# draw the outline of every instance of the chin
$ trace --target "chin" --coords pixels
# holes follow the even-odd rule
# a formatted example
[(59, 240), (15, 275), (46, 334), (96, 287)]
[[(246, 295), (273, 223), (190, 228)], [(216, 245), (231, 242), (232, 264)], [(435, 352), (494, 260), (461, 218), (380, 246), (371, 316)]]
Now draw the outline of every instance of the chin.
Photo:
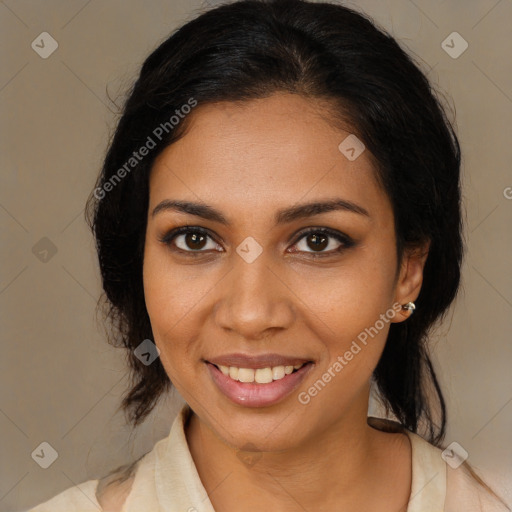
[[(225, 442), (236, 450), (275, 451), (282, 451), (293, 447), (300, 443), (303, 438), (307, 437), (308, 429), (303, 418), (297, 414), (305, 409), (295, 403), (289, 403), (289, 408), (284, 404), (267, 408), (244, 408), (234, 405), (220, 406), (215, 410), (209, 410), (206, 414), (210, 428)], [(293, 411), (292, 407), (299, 408), (299, 410)], [(294, 401), (295, 397), (289, 400)]]

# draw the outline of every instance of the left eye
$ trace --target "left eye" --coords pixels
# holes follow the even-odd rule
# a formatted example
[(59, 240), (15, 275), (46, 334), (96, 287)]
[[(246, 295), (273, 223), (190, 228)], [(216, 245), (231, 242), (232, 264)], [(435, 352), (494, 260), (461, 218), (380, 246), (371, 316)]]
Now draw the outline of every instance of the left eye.
[[(350, 238), (341, 233), (324, 228), (317, 228), (303, 233), (294, 245), (299, 246), (303, 241), (303, 247), (312, 248), (312, 251), (304, 250), (303, 252), (313, 254), (313, 256), (318, 256), (329, 255), (342, 249), (352, 247), (354, 244)], [(339, 243), (337, 245), (333, 240), (333, 239)]]

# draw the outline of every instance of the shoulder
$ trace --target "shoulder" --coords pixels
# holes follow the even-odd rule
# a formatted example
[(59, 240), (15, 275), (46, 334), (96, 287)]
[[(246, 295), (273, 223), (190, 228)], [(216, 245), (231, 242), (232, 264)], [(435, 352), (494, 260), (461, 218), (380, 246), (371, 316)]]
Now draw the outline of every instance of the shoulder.
[(132, 489), (138, 464), (140, 459), (131, 463), (117, 468), (110, 473), (105, 477), (99, 480), (96, 492), (97, 501), (104, 512), (121, 512), (124, 505)]
[(384, 418), (368, 417), (368, 423), (373, 427), (385, 432), (401, 432), (407, 434), (411, 444), (412, 474), (411, 491), (408, 512), (416, 512), (426, 510), (442, 510), (446, 512), (457, 512), (461, 510), (468, 512), (512, 512), (512, 508), (509, 507), (490, 485), (482, 480), (468, 462), (458, 463), (447, 455), (443, 449), (430, 443), (421, 436), (406, 429), (396, 422)]
[(488, 483), (484, 482), (471, 466), (471, 465), (465, 462), (457, 468), (453, 468), (447, 465), (447, 481), (446, 504), (446, 512), (452, 512), (462, 509), (469, 512), (510, 512), (512, 509), (508, 506)]
[(151, 450), (129, 464), (116, 468), (103, 478), (84, 482), (67, 489), (50, 499), (26, 511), (27, 512), (125, 512), (133, 510), (141, 510), (155, 503), (157, 493), (155, 476), (159, 457), (164, 459), (167, 457), (166, 448), (170, 440), (174, 440), (180, 450), (187, 450), (186, 441), (181, 438), (184, 418), (186, 417), (187, 405), (185, 404), (175, 420), (169, 436), (158, 441)]
[(444, 507), (444, 512), (456, 512), (462, 510), (466, 512), (511, 512), (511, 510), (496, 493), (494, 489), (480, 477), (467, 461), (462, 462), (453, 458), (453, 450), (449, 450), (450, 456), (440, 448), (431, 444), (420, 436), (416, 434), (408, 433), (413, 447), (413, 468), (424, 477), (426, 488), (430, 488), (430, 492), (439, 493), (439, 498), (443, 495)]
[(73, 487), (66, 489), (52, 498), (28, 510), (27, 512), (70, 512), (74, 511), (87, 512), (98, 512), (99, 505), (96, 499), (96, 490), (99, 480), (89, 480)]
[(100, 510), (104, 512), (121, 512), (123, 506), (131, 491), (135, 477), (137, 466), (141, 458), (134, 462), (117, 468), (101, 479), (90, 480), (66, 489), (49, 500), (30, 509), (26, 512), (96, 512)]

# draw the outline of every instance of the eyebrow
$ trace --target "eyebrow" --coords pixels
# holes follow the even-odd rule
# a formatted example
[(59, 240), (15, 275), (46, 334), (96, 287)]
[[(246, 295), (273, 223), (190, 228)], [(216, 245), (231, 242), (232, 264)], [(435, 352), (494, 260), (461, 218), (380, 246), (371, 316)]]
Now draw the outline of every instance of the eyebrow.
[[(306, 218), (324, 213), (335, 211), (345, 211), (350, 212), (370, 218), (368, 211), (362, 207), (350, 201), (338, 198), (326, 201), (305, 203), (276, 211), (275, 220), (276, 225), (290, 223), (296, 220)], [(224, 215), (218, 210), (211, 206), (206, 204), (187, 201), (171, 200), (167, 199), (160, 202), (152, 211), (152, 217), (154, 217), (159, 213), (166, 211), (173, 211), (193, 215), (208, 220), (220, 223), (226, 226), (230, 226), (230, 223)]]

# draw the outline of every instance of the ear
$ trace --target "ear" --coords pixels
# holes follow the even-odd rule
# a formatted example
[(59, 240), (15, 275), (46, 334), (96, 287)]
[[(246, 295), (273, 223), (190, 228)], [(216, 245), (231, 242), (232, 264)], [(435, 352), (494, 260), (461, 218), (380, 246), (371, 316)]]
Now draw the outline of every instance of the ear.
[[(430, 245), (430, 240), (421, 245), (413, 248), (405, 249), (400, 271), (395, 290), (395, 303), (403, 305), (409, 302), (414, 302), (419, 295), (423, 280), (423, 270), (428, 256)], [(391, 321), (394, 322), (401, 322), (407, 319), (412, 313), (407, 310), (400, 310)]]

